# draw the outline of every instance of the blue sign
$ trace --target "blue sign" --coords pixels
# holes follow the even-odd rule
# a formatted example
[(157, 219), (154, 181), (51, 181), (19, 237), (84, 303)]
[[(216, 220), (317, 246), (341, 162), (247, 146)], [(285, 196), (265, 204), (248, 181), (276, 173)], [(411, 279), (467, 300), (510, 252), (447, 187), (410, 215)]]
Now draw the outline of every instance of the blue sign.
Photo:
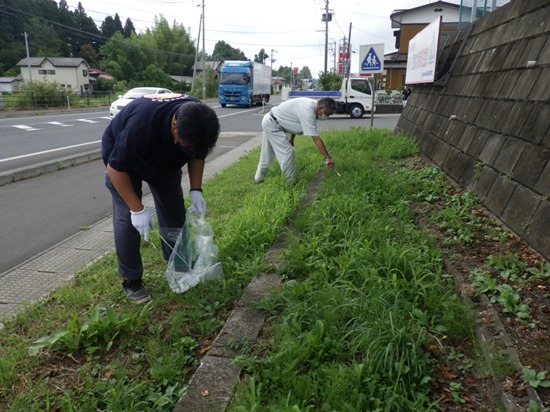
[(373, 47), (372, 46), (366, 54), (361, 65), (361, 70), (364, 71), (380, 71), (382, 66), (380, 65), (382, 64)]

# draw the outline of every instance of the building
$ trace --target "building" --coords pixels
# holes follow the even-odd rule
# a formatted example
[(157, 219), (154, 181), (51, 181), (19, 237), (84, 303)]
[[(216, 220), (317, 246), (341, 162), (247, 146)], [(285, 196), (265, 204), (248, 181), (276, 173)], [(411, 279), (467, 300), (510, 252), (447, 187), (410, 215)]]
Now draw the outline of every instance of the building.
[(33, 81), (42, 81), (46, 82), (57, 83), (68, 91), (79, 94), (85, 94), (91, 91), (89, 69), (89, 65), (84, 59), (80, 58), (46, 57), (31, 57), (23, 59), (16, 64), (21, 68), (21, 76), (24, 82)]
[(395, 47), (398, 51), (384, 55), (384, 68), (386, 73), (381, 76), (382, 87), (387, 90), (394, 90), (405, 84), (405, 80), (409, 41), (438, 17), (442, 17), (441, 31), (443, 36), (457, 31), (460, 19), (460, 6), (456, 4), (443, 1), (437, 1), (428, 4), (410, 9), (402, 10), (395, 10), (390, 16), (392, 24), (392, 28), (395, 28), (394, 35), (396, 39)]
[(18, 77), (0, 77), (0, 93), (5, 92), (12, 93), (10, 92), (15, 92), (19, 91), (19, 84), (21, 80), (21, 76), (16, 76)]

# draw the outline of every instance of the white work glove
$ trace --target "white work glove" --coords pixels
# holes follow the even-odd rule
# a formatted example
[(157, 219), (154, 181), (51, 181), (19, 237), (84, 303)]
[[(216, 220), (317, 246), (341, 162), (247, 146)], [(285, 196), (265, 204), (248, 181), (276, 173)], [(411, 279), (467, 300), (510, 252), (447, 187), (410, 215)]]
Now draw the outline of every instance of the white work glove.
[(194, 212), (201, 214), (202, 217), (204, 217), (206, 209), (206, 203), (202, 195), (202, 192), (198, 190), (191, 190), (190, 192), (191, 206), (191, 211)]
[(145, 208), (138, 212), (131, 211), (131, 220), (132, 224), (142, 237), (143, 236), (145, 241), (149, 242), (149, 232), (153, 227), (152, 217), (151, 213)]

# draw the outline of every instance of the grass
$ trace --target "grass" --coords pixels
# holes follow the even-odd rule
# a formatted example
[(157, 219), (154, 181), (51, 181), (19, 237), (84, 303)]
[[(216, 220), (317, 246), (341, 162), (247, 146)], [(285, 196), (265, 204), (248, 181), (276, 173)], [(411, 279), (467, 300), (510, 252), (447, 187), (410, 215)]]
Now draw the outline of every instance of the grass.
[(410, 205), (421, 197), (442, 196), (441, 176), (413, 166), (417, 148), (411, 139), (384, 131), (355, 128), (343, 133), (328, 132), (323, 136), (342, 177), (327, 172), (312, 205), (303, 211), (301, 203), (308, 185), (322, 166), (321, 158), (309, 139), (297, 139), (298, 182), (289, 186), (274, 164), (264, 184), (252, 184), (259, 151), (255, 150), (203, 185), (208, 205), (207, 218), (214, 230), (225, 276), (224, 280), (205, 282), (180, 295), (169, 291), (156, 231), (142, 249), (147, 285), (155, 299), (145, 306), (135, 307), (125, 299), (116, 271), (116, 260), (113, 253), (79, 272), (71, 282), (6, 322), (0, 337), (0, 409), (8, 411), (171, 411), (186, 387), (188, 379), (252, 277), (270, 268), (265, 262), (266, 253), (286, 225), (294, 224), (300, 233), (292, 238), (285, 254), (288, 263), (278, 270), (285, 281), (283, 290), (261, 303), (272, 315), (266, 339), (239, 359), (248, 373), (236, 393), (231, 411), (383, 410), (437, 410), (437, 402), (430, 390), (433, 365), (425, 344), (452, 336), (471, 336), (467, 311), (450, 289), (441, 274), (441, 258), (425, 236), (415, 227)]

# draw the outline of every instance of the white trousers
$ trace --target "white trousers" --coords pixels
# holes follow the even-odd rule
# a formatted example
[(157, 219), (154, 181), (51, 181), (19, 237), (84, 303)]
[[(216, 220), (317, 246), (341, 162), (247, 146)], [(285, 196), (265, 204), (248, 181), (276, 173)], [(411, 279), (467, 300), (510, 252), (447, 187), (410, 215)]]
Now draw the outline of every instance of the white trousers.
[(295, 152), (294, 148), (290, 143), (285, 132), (271, 117), (269, 113), (263, 116), (262, 127), (263, 131), (260, 158), (257, 170), (255, 176), (255, 181), (258, 182), (264, 179), (267, 172), (274, 157), (276, 157), (282, 171), (289, 181), (293, 183), (296, 177), (295, 156)]

